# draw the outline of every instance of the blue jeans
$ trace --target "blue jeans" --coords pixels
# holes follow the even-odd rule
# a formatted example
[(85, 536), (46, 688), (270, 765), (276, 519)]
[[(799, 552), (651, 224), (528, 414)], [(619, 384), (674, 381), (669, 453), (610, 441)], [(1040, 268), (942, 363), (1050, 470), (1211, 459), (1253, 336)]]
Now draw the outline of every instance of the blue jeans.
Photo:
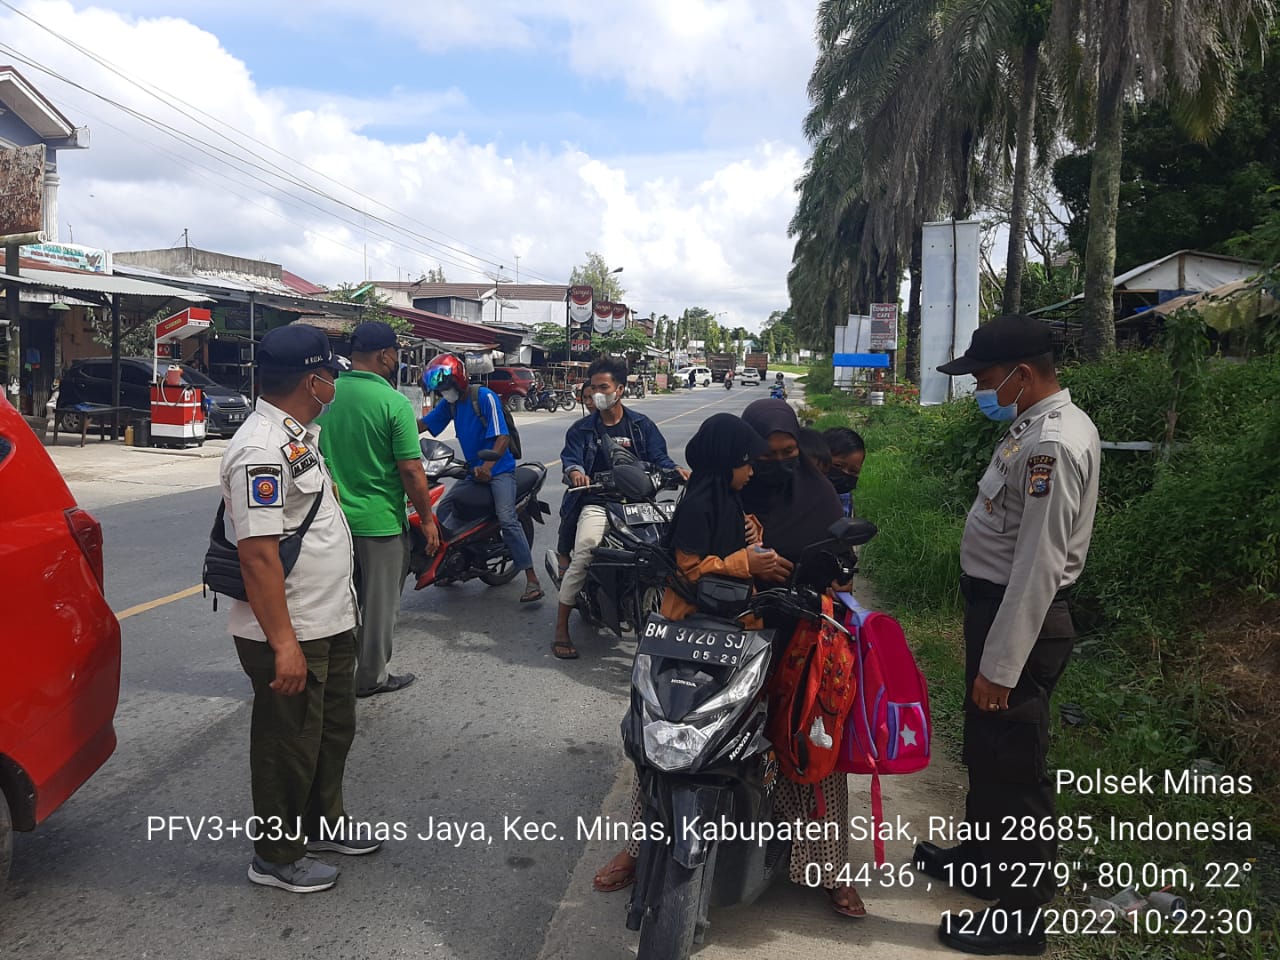
[[(488, 484), (481, 484), (470, 476), (458, 480), (450, 490), (450, 496), (461, 492), (467, 485), (487, 487), (493, 498), (495, 513), (500, 525), (502, 538), (511, 555), (517, 571), (523, 572), (533, 567), (531, 548), (516, 512), (516, 498), (517, 488), (515, 471), (493, 476)], [(437, 519), (443, 526), (450, 527), (446, 519), (450, 513), (448, 495), (441, 502), (437, 512)]]

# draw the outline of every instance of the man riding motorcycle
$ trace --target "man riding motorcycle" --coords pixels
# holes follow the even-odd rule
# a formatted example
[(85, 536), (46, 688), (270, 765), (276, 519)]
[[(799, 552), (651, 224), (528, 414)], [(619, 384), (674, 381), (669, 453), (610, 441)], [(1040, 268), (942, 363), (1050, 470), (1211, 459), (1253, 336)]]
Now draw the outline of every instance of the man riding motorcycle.
[[(501, 534), (517, 569), (526, 573), (526, 588), (520, 602), (532, 602), (542, 599), (544, 595), (533, 564), (531, 549), (516, 512), (516, 462), (508, 448), (510, 440), (501, 402), (487, 387), (470, 385), (463, 362), (454, 355), (443, 354), (436, 357), (422, 374), (421, 383), (424, 391), (437, 394), (441, 399), (420, 423), (435, 437), (451, 422), (472, 475), (458, 480), (437, 507), (437, 519), (442, 527), (451, 528), (451, 500), (476, 484), (486, 484), (493, 497), (495, 512), (501, 526)], [(500, 453), (500, 458), (492, 462), (481, 460), (478, 453), (489, 448)]]
[[(591, 363), (583, 393), (590, 398), (596, 411), (569, 427), (560, 460), (568, 481), (573, 488), (588, 486), (596, 474), (611, 467), (607, 455), (600, 449), (606, 436), (641, 460), (662, 468), (675, 469), (686, 479), (689, 473), (679, 468), (669, 456), (663, 435), (648, 417), (624, 407), (622, 399), (627, 379), (627, 365), (621, 358), (602, 357)], [(559, 659), (576, 659), (579, 655), (569, 635), (569, 618), (584, 583), (592, 557), (591, 550), (601, 543), (607, 524), (607, 515), (603, 506), (592, 502), (590, 494), (581, 494), (569, 489), (562, 500), (560, 533), (557, 546), (559, 565), (563, 573), (559, 596), (553, 653)]]

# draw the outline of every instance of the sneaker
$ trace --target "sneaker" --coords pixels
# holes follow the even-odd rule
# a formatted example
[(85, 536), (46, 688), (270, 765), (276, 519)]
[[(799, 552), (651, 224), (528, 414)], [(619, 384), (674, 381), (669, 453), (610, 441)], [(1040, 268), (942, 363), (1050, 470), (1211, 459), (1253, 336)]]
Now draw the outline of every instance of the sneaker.
[(388, 674), (388, 679), (376, 687), (363, 691), (357, 691), (356, 696), (360, 698), (364, 698), (378, 694), (394, 692), (402, 689), (413, 683), (416, 678), (412, 672), (400, 675), (394, 675)]
[(382, 841), (377, 839), (352, 837), (338, 837), (329, 839), (307, 840), (306, 849), (310, 852), (333, 852), (345, 855), (356, 856), (370, 854), (380, 849)]
[(248, 870), (249, 881), (262, 885), (275, 887), (295, 893), (310, 893), (326, 890), (334, 886), (339, 874), (338, 868), (306, 856), (290, 864), (271, 864), (255, 855)]

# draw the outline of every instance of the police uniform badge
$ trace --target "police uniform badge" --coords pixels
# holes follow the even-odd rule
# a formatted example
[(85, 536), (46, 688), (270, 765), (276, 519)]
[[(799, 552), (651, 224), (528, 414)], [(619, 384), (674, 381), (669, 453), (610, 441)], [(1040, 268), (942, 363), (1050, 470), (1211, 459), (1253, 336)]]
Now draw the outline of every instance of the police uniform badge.
[(303, 436), (305, 432), (304, 428), (292, 417), (285, 417), (282, 422), (284, 428), (293, 438), (299, 438)]
[(1055, 457), (1046, 455), (1036, 455), (1028, 459), (1029, 475), (1027, 492), (1029, 496), (1038, 498), (1048, 496), (1051, 490), (1053, 465), (1057, 462)]
[(292, 477), (296, 478), (318, 464), (318, 459), (314, 451), (307, 445), (296, 440), (291, 440), (280, 448), (289, 465)]
[(249, 508), (281, 508), (283, 504), (281, 485), (282, 469), (277, 465), (247, 465), (246, 471)]

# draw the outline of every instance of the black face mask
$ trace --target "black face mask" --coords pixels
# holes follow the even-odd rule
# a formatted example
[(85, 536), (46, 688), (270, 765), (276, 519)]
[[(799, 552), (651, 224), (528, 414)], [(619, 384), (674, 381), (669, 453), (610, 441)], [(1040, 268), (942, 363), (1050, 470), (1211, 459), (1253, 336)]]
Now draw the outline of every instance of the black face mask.
[(838, 470), (834, 470), (828, 474), (828, 479), (838, 494), (843, 494), (850, 493), (857, 488), (858, 477)]
[(753, 473), (752, 482), (769, 489), (777, 489), (789, 483), (794, 476), (799, 460), (798, 456), (789, 459), (779, 460), (758, 460), (753, 463)]

